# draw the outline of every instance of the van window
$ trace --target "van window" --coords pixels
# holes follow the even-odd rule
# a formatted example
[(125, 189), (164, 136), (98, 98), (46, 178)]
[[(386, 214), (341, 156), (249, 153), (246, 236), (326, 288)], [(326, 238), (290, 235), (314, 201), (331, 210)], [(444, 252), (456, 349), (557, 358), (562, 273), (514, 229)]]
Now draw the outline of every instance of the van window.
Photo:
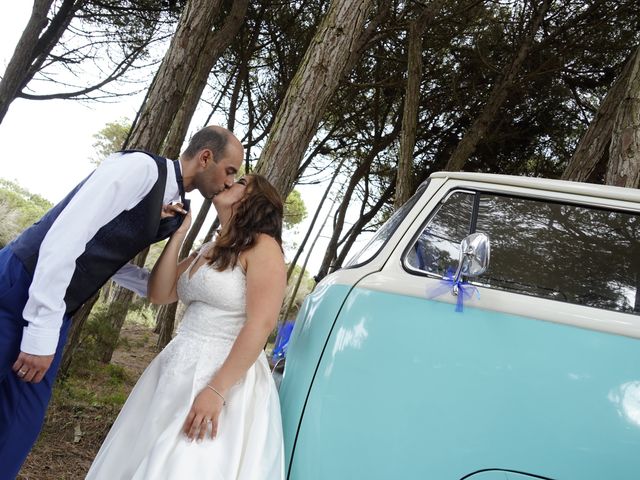
[(490, 268), (481, 276), (470, 281), (475, 284), (487, 287), (616, 311), (640, 314), (640, 214), (494, 194), (453, 192), (431, 217), (416, 241), (406, 254), (405, 264), (409, 270), (442, 276), (457, 267), (460, 241), (469, 233), (481, 232), (489, 235), (491, 246)]
[(396, 230), (424, 192), (428, 186), (429, 180), (425, 180), (418, 188), (412, 197), (396, 211), (393, 214), (377, 231), (375, 235), (370, 239), (366, 245), (345, 263), (345, 267), (352, 267), (359, 266), (369, 261), (377, 255), (377, 254)]
[(475, 195), (469, 192), (453, 191), (441, 204), (437, 210), (432, 216), (407, 255), (407, 266), (411, 269), (443, 276), (449, 271), (455, 272), (458, 263), (460, 242), (470, 233), (474, 199)]
[(491, 243), (491, 259), (488, 271), (477, 279), (478, 283), (495, 288), (594, 307), (640, 314), (640, 218), (636, 214), (500, 195), (481, 194), (475, 229), (488, 235)]

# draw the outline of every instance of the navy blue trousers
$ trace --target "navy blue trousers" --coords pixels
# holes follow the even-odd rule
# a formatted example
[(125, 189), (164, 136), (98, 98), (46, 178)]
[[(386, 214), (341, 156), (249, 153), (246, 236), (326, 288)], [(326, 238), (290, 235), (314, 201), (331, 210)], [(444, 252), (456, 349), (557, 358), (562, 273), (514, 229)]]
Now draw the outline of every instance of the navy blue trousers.
[(8, 247), (0, 251), (0, 480), (14, 480), (37, 437), (42, 427), (47, 406), (51, 396), (51, 391), (60, 362), (68, 328), (70, 324), (69, 318), (64, 318), (59, 341), (54, 360), (42, 381), (36, 384), (23, 382), (11, 369), (19, 354), (23, 328), (27, 323), (22, 316), (32, 278), (21, 262)]

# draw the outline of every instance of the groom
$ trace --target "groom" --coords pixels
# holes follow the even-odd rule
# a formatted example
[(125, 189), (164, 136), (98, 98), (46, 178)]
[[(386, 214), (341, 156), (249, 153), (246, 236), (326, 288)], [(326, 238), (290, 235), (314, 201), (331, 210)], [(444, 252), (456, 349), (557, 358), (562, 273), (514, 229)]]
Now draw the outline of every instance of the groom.
[[(118, 270), (144, 248), (169, 236), (181, 223), (183, 216), (166, 217), (166, 205), (179, 200), (188, 209), (184, 194), (197, 188), (206, 199), (231, 186), (243, 160), (243, 146), (232, 133), (221, 127), (209, 126), (196, 133), (178, 160), (172, 161), (156, 155), (139, 151), (119, 152), (105, 159), (101, 165), (37, 222), (0, 251), (0, 480), (14, 479), (40, 431), (72, 315), (91, 296)], [(173, 209), (186, 213), (179, 205)]]

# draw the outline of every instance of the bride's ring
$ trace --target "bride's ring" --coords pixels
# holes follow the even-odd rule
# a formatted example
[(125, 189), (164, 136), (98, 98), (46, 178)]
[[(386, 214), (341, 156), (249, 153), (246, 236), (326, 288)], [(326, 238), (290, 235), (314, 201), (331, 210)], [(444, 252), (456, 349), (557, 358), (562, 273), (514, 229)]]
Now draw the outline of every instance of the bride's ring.
[(208, 418), (205, 419), (206, 423), (211, 424), (212, 422), (212, 420)]

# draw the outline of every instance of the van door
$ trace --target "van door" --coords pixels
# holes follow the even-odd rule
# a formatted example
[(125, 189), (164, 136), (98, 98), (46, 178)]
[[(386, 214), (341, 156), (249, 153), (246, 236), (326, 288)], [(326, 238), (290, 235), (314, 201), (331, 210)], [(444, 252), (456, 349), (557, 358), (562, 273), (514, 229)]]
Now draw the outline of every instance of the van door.
[[(534, 472), (543, 478), (578, 478), (585, 480), (634, 477), (640, 469), (640, 327), (639, 265), (640, 223), (636, 205), (617, 209), (595, 208), (587, 198), (564, 196), (542, 200), (540, 192), (497, 186), (490, 192), (485, 184), (481, 191), (463, 182), (446, 196), (437, 210), (425, 213), (421, 225), (406, 236), (381, 270), (363, 278), (347, 296), (326, 344), (306, 402), (293, 449), (289, 478), (297, 480), (368, 478), (460, 479), (472, 472), (499, 466), (518, 472)], [(447, 287), (448, 272), (457, 265), (459, 240), (476, 230), (488, 234), (492, 241), (491, 264), (486, 274), (466, 286), (462, 311), (455, 310), (456, 299)]]

